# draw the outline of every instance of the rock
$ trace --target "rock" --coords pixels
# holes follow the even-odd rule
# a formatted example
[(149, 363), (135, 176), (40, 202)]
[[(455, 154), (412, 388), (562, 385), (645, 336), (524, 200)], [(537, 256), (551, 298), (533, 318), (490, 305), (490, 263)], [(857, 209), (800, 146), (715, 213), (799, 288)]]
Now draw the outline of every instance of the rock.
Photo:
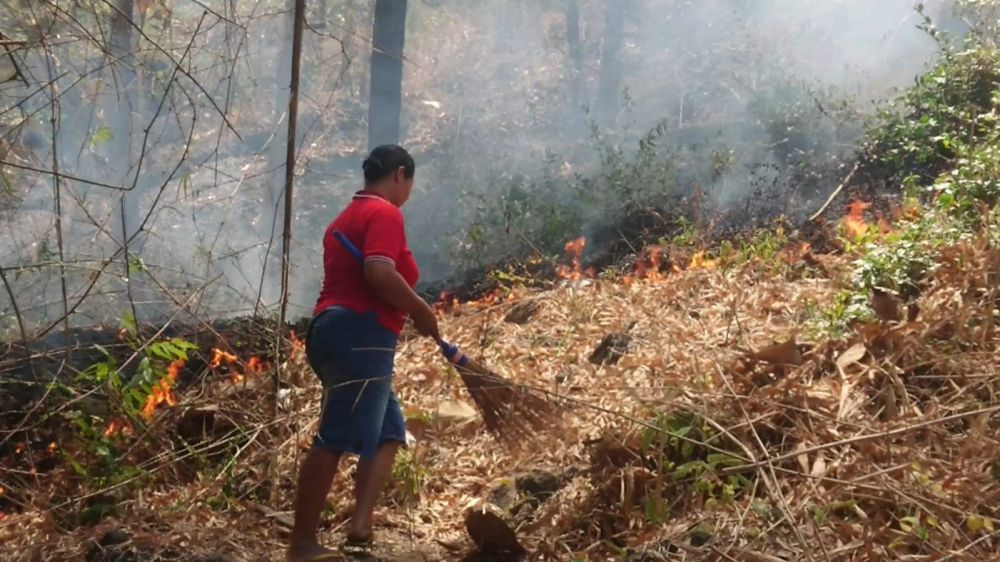
[(540, 303), (536, 300), (527, 300), (517, 304), (512, 307), (504, 319), (505, 322), (521, 325), (526, 324), (533, 317), (540, 307)]
[(703, 522), (691, 530), (690, 537), (690, 543), (692, 546), (699, 547), (703, 546), (711, 541), (714, 537), (715, 531), (714, 527), (710, 524)]
[(495, 487), (491, 491), (488, 498), (489, 502), (504, 510), (509, 510), (515, 503), (517, 499), (518, 489), (513, 481), (507, 480), (503, 480)]
[(623, 333), (613, 333), (605, 336), (597, 348), (593, 351), (588, 360), (593, 364), (598, 365), (615, 365), (627, 352), (632, 339), (630, 335)]
[(625, 562), (666, 562), (674, 560), (680, 549), (669, 542), (663, 542), (663, 543), (647, 546), (631, 552), (625, 557)]
[(471, 406), (464, 401), (446, 401), (439, 404), (437, 411), (437, 416), (438, 420), (447, 424), (452, 424), (461, 425), (469, 422), (475, 419), (478, 415), (477, 411)]
[(124, 544), (130, 542), (132, 538), (130, 534), (123, 530), (111, 530), (104, 534), (98, 543), (99, 546), (104, 547), (110, 547)]
[(515, 482), (516, 488), (519, 493), (536, 499), (539, 503), (545, 501), (561, 488), (562, 484), (560, 477), (553, 473), (542, 469), (535, 469), (515, 477)]
[(504, 516), (500, 509), (487, 503), (483, 502), (468, 509), (465, 518), (465, 524), (467, 532), (477, 548), (477, 554), (482, 555), (504, 554), (517, 555), (524, 555), (527, 551), (519, 542), (513, 528), (505, 521)]
[(105, 532), (97, 541), (92, 539), (85, 558), (86, 562), (138, 562), (153, 558), (146, 553), (139, 551), (132, 543), (132, 536), (124, 530), (117, 529)]

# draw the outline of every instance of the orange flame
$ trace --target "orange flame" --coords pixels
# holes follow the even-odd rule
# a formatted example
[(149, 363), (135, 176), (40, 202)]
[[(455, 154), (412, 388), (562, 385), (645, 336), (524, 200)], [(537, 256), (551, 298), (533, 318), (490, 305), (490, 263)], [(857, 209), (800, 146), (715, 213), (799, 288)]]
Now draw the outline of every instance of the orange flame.
[(131, 425), (124, 421), (118, 420), (112, 420), (104, 432), (104, 436), (109, 438), (119, 434), (126, 435), (132, 435), (132, 430)]
[(891, 233), (893, 229), (891, 224), (883, 215), (879, 215), (877, 219), (877, 223), (879, 231), (883, 235)]
[(161, 404), (172, 406), (176, 405), (176, 400), (171, 389), (178, 377), (180, 369), (185, 365), (185, 360), (175, 360), (169, 364), (165, 376), (152, 386), (151, 392), (142, 410), (143, 417), (148, 420), (151, 419), (157, 407)]
[(434, 306), (435, 311), (445, 313), (450, 313), (457, 312), (460, 307), (460, 303), (453, 293), (448, 291), (442, 291), (438, 301)]
[[(503, 301), (504, 300), (503, 291), (501, 288), (497, 288), (482, 297), (478, 300), (471, 303), (478, 307), (488, 307)], [(454, 300), (454, 306), (458, 307), (458, 302)]]
[(305, 349), (305, 342), (299, 339), (294, 330), (290, 331), (291, 358), (295, 359), (300, 356)]
[(868, 232), (869, 226), (865, 221), (863, 215), (865, 211), (870, 207), (870, 204), (860, 201), (852, 201), (848, 206), (848, 211), (842, 221), (843, 227), (846, 234), (855, 239), (864, 237)]
[(223, 362), (230, 364), (236, 363), (238, 359), (235, 355), (216, 348), (212, 348), (213, 355), (210, 364), (210, 368), (219, 368)]
[(580, 265), (580, 258), (586, 246), (586, 238), (582, 236), (574, 240), (567, 242), (564, 248), (565, 249), (566, 257), (571, 263), (571, 265), (561, 265), (556, 268), (556, 275), (561, 278), (572, 280), (580, 280), (583, 276)]
[(268, 367), (267, 363), (255, 356), (250, 358), (246, 365), (248, 374), (260, 374), (264, 372)]
[(717, 265), (717, 261), (715, 260), (706, 259), (706, 251), (700, 251), (693, 255), (688, 268), (689, 270), (710, 269), (715, 269)]

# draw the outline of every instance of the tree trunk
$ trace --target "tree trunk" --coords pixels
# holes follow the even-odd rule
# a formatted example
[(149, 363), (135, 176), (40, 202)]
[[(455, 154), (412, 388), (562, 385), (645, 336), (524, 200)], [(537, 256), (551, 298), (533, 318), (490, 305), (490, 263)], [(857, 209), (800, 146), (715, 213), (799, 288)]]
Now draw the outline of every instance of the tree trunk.
[(572, 113), (580, 109), (583, 103), (582, 94), (582, 77), (583, 55), (580, 33), (580, 13), (578, 0), (568, 0), (566, 12), (566, 26), (568, 62), (568, 74), (571, 92)]
[[(127, 188), (131, 186), (130, 170), (134, 156), (131, 151), (135, 96), (132, 91), (136, 81), (135, 68), (136, 62), (133, 58), (133, 23), (135, 15), (133, 0), (115, 0), (111, 15), (111, 28), (109, 52), (113, 60), (110, 66), (113, 76), (106, 86), (117, 89), (106, 97), (108, 122), (111, 137), (106, 155), (113, 175), (113, 182)], [(140, 221), (138, 204), (141, 194), (133, 191), (122, 191), (119, 208), (113, 211), (114, 218), (112, 235), (124, 243), (137, 232)], [(139, 241), (135, 239), (128, 247), (130, 254), (138, 250)]]
[(622, 54), (624, 39), (624, 26), (625, 4), (624, 0), (607, 0), (605, 16), (605, 24), (604, 37), (601, 60), (598, 99), (598, 113), (603, 124), (612, 125), (618, 116), (623, 73), (622, 66)]
[[(280, 46), (275, 53), (273, 61), (274, 78), (272, 98), (273, 103), (270, 133), (272, 137), (266, 149), (267, 167), (268, 172), (264, 186), (265, 194), (261, 208), (252, 211), (257, 214), (255, 233), (263, 241), (262, 250), (265, 254), (261, 261), (262, 269), (257, 302), (274, 302), (276, 295), (274, 289), (276, 284), (266, 282), (271, 274), (279, 273), (278, 269), (272, 266), (277, 265), (278, 254), (275, 250), (277, 218), (283, 201), (286, 149), (288, 126), (287, 114), (289, 98), (291, 75), (292, 42), (295, 18), (295, 0), (284, 0), (284, 10), (279, 20), (279, 28), (275, 34), (275, 38), (280, 41)], [(264, 40), (269, 41), (274, 39), (264, 36)]]
[(268, 168), (270, 174), (268, 206), (264, 211), (266, 218), (262, 223), (265, 227), (267, 236), (271, 234), (270, 230), (273, 223), (274, 212), (277, 207), (279, 195), (284, 186), (285, 140), (287, 133), (287, 114), (291, 76), (290, 63), (292, 55), (292, 44), (294, 21), (295, 0), (285, 0), (285, 10), (280, 20), (280, 31), (276, 34), (281, 43), (273, 61), (274, 78), (272, 99), (273, 103), (271, 127), (274, 137), (268, 148)]
[(371, 94), (369, 108), (369, 149), (385, 144), (399, 144), (402, 97), (401, 93), (407, 0), (376, 0), (373, 29), (373, 44), (371, 66)]
[(354, 0), (343, 0), (342, 5), (344, 28), (342, 33), (338, 33), (341, 37), (344, 52), (341, 67), (341, 80), (334, 86), (338, 89), (344, 88), (353, 95), (357, 90), (354, 86), (354, 75), (358, 73), (351, 67), (360, 64), (355, 55), (356, 51), (353, 47), (357, 36), (357, 14)]

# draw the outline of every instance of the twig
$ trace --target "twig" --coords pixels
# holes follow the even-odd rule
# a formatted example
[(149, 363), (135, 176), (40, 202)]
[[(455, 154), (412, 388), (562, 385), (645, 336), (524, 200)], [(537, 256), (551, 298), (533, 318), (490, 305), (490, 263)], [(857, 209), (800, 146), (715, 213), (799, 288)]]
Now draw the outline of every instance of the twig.
[(849, 184), (860, 167), (860, 161), (855, 164), (850, 172), (843, 181), (828, 198), (821, 208), (808, 219), (811, 221), (815, 221), (824, 214), (827, 209), (848, 184)]
[[(46, 67), (49, 79), (50, 107), (50, 123), (52, 138), (52, 147), (53, 191), (56, 237), (59, 265), (60, 288), (64, 319), (63, 324), (64, 333), (68, 342), (70, 332), (68, 308), (69, 310), (65, 263), (65, 250), (62, 220), (62, 201), (61, 184), (59, 176), (59, 134), (61, 114), (61, 105), (57, 94), (52, 62), (53, 56), (50, 46), (45, 45)], [(65, 353), (65, 360), (69, 364), (71, 355), (71, 346), (67, 346)]]
[(273, 520), (284, 528), (291, 529), (294, 527), (294, 521), (288, 514), (280, 512), (264, 504), (256, 503), (254, 506), (255, 511), (268, 518)]
[[(11, 304), (14, 311), (16, 320), (18, 325), (22, 341), (25, 345), (28, 342), (27, 333), (24, 325), (23, 318), (16, 300), (15, 296), (6, 276), (3, 266), (0, 264), (0, 279), (3, 283), (10, 299)], [(30, 356), (26, 347), (25, 351), (28, 356), (30, 362)]]

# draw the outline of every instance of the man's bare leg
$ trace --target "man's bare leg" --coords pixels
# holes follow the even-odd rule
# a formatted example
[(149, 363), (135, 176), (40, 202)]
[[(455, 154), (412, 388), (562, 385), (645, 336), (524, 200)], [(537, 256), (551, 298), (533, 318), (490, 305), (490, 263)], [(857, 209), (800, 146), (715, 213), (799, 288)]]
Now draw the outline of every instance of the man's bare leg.
[(361, 459), (357, 468), (356, 487), (355, 492), (356, 504), (351, 519), (348, 531), (348, 540), (366, 541), (373, 535), (373, 516), (374, 508), (391, 474), (396, 454), (401, 444), (397, 442), (386, 442), (379, 447), (373, 459), (369, 460)]
[(294, 525), (288, 555), (289, 562), (304, 562), (314, 560), (329, 560), (335, 557), (336, 553), (319, 545), (317, 535), (320, 519), (341, 458), (341, 454), (318, 448), (312, 448), (307, 454), (300, 469), (295, 500), (295, 512)]

